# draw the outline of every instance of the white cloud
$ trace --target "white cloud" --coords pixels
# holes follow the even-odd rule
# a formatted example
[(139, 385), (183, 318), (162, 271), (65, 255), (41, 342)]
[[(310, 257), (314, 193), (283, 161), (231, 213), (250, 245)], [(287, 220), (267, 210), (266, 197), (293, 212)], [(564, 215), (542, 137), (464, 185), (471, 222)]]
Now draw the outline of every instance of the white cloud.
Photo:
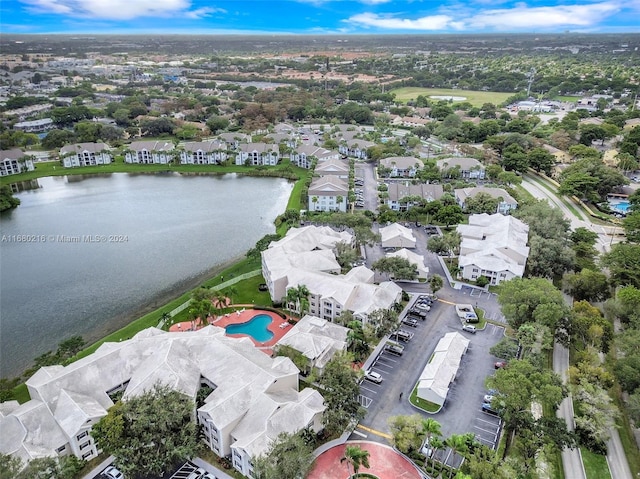
[(485, 10), (465, 20), (468, 25), (478, 28), (494, 28), (502, 30), (509, 29), (541, 29), (562, 26), (586, 26), (595, 25), (605, 18), (619, 11), (620, 7), (616, 2), (602, 2), (593, 4), (571, 5), (563, 5), (543, 7), (529, 7), (520, 3), (513, 8)]
[(410, 19), (396, 18), (369, 13), (363, 13), (352, 16), (345, 22), (355, 23), (366, 26), (397, 30), (442, 30), (448, 27), (454, 19), (446, 15), (439, 15), (427, 16), (415, 19)]
[(226, 10), (219, 8), (206, 7), (202, 7), (195, 10), (186, 12), (185, 15), (187, 18), (194, 19), (198, 19), (210, 16), (216, 13), (226, 13)]
[[(622, 11), (622, 4), (617, 0), (610, 0), (601, 2), (576, 5), (565, 5), (530, 7), (523, 3), (518, 3), (510, 8), (479, 9), (472, 11), (460, 4), (441, 5), (437, 14), (414, 18), (404, 18), (399, 15), (388, 14), (382, 15), (368, 12), (355, 15), (344, 21), (364, 26), (389, 30), (431, 31), (438, 30), (496, 30), (503, 31), (556, 29), (560, 27), (596, 27), (608, 17)], [(632, 4), (625, 4), (626, 8), (640, 3), (640, 0), (628, 0)], [(488, 0), (476, 0), (476, 3), (486, 3)]]
[(369, 5), (376, 5), (381, 4), (388, 3), (392, 0), (357, 0), (361, 3)]
[(201, 18), (216, 12), (224, 12), (224, 10), (208, 7), (190, 10), (191, 0), (24, 0), (31, 10), (40, 13), (64, 14), (78, 17), (117, 20), (128, 20), (141, 17), (160, 17), (183, 16), (194, 19)]

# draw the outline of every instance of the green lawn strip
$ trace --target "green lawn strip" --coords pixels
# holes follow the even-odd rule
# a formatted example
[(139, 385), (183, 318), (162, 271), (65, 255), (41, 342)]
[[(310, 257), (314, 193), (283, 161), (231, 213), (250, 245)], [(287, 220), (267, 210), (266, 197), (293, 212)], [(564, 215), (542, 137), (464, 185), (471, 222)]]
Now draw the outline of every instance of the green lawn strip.
[(607, 461), (606, 456), (594, 453), (583, 447), (580, 447), (582, 458), (587, 479), (612, 479)]
[[(465, 100), (455, 101), (453, 103), (465, 101), (470, 103), (474, 106), (480, 107), (485, 103), (492, 103), (495, 105), (499, 105), (512, 95), (510, 93), (452, 89), (434, 88), (410, 87), (402, 87), (389, 92), (395, 95), (395, 100), (405, 103), (410, 100), (414, 100), (421, 95), (428, 98), (433, 95), (444, 96), (465, 97)], [(437, 101), (437, 99), (430, 99), (433, 101)]]
[(438, 412), (441, 408), (441, 406), (431, 402), (418, 397), (418, 384), (417, 382), (410, 396), (410, 403), (416, 407), (425, 411), (426, 412), (434, 413)]
[(628, 462), (632, 477), (640, 477), (640, 451), (635, 440), (633, 430), (627, 410), (622, 401), (621, 395), (622, 393), (619, 386), (615, 386), (611, 394), (620, 412), (616, 420), (616, 424), (623, 448)]

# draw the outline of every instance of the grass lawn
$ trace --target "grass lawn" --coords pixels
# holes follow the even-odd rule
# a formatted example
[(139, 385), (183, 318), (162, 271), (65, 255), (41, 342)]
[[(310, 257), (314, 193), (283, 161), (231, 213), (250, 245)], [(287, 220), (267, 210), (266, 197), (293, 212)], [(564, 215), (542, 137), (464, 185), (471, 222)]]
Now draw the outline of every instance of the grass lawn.
[(396, 100), (405, 103), (410, 100), (414, 100), (420, 95), (428, 97), (433, 95), (465, 97), (467, 99), (462, 101), (467, 101), (476, 107), (480, 107), (485, 103), (492, 103), (497, 106), (513, 95), (509, 93), (450, 89), (412, 87), (411, 87), (405, 87), (389, 91), (396, 95)]
[(605, 456), (593, 453), (585, 448), (581, 447), (580, 449), (587, 479), (611, 479), (611, 476), (608, 464)]
[(417, 396), (418, 388), (417, 383), (411, 394), (410, 399), (411, 404), (427, 412), (435, 413), (442, 409), (440, 405), (425, 400)]

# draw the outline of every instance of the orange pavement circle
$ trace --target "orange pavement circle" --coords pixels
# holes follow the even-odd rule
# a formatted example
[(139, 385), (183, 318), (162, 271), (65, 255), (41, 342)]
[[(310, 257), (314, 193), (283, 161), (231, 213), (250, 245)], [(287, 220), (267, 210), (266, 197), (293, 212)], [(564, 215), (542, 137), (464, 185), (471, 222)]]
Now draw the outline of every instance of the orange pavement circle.
[(367, 472), (376, 476), (380, 479), (423, 479), (421, 475), (414, 464), (389, 446), (369, 441), (351, 441), (334, 447), (321, 454), (316, 460), (313, 469), (306, 479), (346, 479), (353, 470), (347, 470), (346, 461), (341, 462), (346, 446), (357, 446), (369, 452), (369, 468), (360, 467), (359, 472)]

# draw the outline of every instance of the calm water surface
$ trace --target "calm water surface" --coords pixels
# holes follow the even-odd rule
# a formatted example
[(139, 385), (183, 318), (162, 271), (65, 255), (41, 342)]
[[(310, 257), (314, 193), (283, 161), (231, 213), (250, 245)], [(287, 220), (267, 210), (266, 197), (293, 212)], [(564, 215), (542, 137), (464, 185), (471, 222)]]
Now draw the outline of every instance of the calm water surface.
[[(162, 305), (162, 301), (197, 283), (216, 267), (243, 255), (264, 235), (274, 232), (273, 219), (284, 210), (293, 185), (283, 179), (224, 176), (183, 176), (173, 173), (162, 174), (50, 177), (37, 180), (41, 188), (17, 194), (22, 203), (16, 210), (0, 217), (0, 372), (3, 378), (17, 374), (32, 364), (34, 357), (56, 348), (59, 342), (74, 335), (81, 335), (88, 340), (94, 340), (130, 322), (141, 309)], [(24, 242), (16, 242), (18, 235), (29, 235)]]

